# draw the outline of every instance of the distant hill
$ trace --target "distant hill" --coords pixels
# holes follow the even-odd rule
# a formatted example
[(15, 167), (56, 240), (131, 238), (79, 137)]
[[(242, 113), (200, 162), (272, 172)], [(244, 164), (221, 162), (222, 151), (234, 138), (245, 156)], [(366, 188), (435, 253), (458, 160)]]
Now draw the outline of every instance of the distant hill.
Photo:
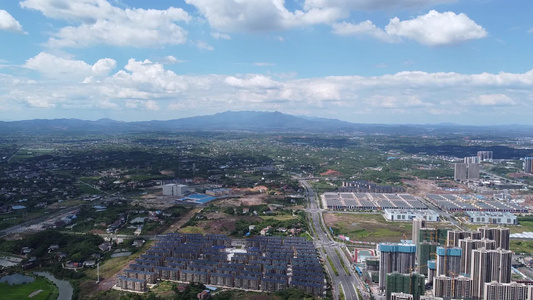
[(93, 121), (74, 119), (41, 119), (7, 122), (0, 122), (0, 134), (99, 134), (103, 133), (112, 134), (143, 132), (178, 131), (240, 131), (263, 132), (305, 132), (312, 133), (335, 132), (359, 132), (371, 134), (394, 134), (409, 135), (432, 134), (436, 135), (451, 134), (468, 135), (473, 134), (518, 136), (531, 134), (533, 126), (514, 125), (498, 126), (470, 126), (451, 124), (404, 124), (398, 125), (353, 123), (332, 119), (297, 116), (276, 112), (240, 111), (228, 111), (211, 115), (161, 121), (126, 122), (105, 119)]
[(352, 129), (354, 124), (347, 122), (337, 120), (318, 118), (311, 119), (275, 112), (239, 111), (241, 112), (229, 111), (213, 115), (193, 117), (164, 121), (135, 122), (135, 124), (156, 128), (173, 129), (217, 130), (233, 130), (256, 131), (322, 131), (346, 129)]

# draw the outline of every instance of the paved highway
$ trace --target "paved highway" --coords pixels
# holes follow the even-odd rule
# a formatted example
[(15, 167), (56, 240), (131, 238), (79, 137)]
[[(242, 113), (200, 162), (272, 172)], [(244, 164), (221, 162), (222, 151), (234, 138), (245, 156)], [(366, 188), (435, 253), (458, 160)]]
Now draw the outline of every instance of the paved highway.
[(43, 222), (51, 219), (58, 218), (61, 216), (66, 216), (71, 214), (78, 210), (82, 205), (77, 205), (75, 206), (59, 210), (50, 214), (45, 214), (35, 219), (27, 221), (27, 222), (4, 229), (0, 231), (0, 238), (4, 237), (11, 234), (20, 233), (27, 231), (29, 226)]
[[(315, 232), (315, 244), (321, 255), (332, 280), (333, 292), (334, 299), (339, 299), (340, 293), (339, 289), (342, 289), (345, 299), (359, 299), (354, 284), (360, 281), (356, 281), (356, 276), (352, 268), (350, 263), (342, 252), (342, 248), (335, 242), (322, 224), (322, 213), (317, 204), (317, 195), (306, 180), (301, 179), (299, 182), (306, 190), (306, 194), (308, 202), (308, 211), (311, 217), (310, 222), (310, 226)], [(339, 275), (336, 276), (329, 262), (328, 257), (329, 257)], [(344, 267), (341, 263), (341, 259), (342, 259), (350, 274), (346, 274)], [(339, 256), (335, 250), (341, 255)]]

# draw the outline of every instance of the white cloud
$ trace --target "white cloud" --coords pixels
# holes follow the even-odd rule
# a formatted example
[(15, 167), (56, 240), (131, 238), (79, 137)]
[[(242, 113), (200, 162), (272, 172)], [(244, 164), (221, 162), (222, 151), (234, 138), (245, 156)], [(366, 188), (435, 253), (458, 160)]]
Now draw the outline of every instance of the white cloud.
[(13, 16), (6, 11), (1, 9), (0, 10), (0, 30), (11, 31), (11, 32), (20, 33), (24, 33), (20, 24)]
[(112, 59), (108, 58), (104, 58), (106, 59), (101, 59), (96, 62), (92, 67), (92, 70), (95, 75), (100, 76), (104, 76), (109, 74), (112, 70), (116, 68), (116, 61)]
[(214, 49), (214, 47), (213, 47), (207, 43), (203, 41), (197, 41), (195, 45), (198, 49), (210, 51), (213, 51)]
[(80, 81), (85, 78), (88, 82), (93, 80), (86, 77), (95, 76), (101, 77), (108, 75), (116, 66), (116, 61), (109, 58), (100, 59), (92, 66), (83, 61), (60, 57), (44, 52), (42, 52), (34, 57), (27, 60), (23, 67), (37, 71), (47, 78), (62, 78), (68, 80)]
[[(59, 57), (46, 53), (42, 53), (27, 61), (25, 66), (43, 73), (43, 79), (31, 79), (0, 74), (0, 103), (5, 107), (56, 108), (63, 113), (77, 109), (110, 109), (118, 111), (144, 111), (155, 119), (171, 110), (185, 110), (205, 113), (205, 107), (214, 112), (231, 109), (242, 110), (282, 110), (286, 112), (298, 112), (303, 107), (311, 112), (328, 113), (330, 117), (350, 119), (356, 115), (363, 117), (370, 116), (377, 118), (371, 122), (387, 122), (386, 116), (403, 117), (408, 123), (415, 115), (422, 116), (452, 114), (480, 114), (486, 111), (493, 111), (495, 106), (507, 115), (524, 114), (533, 109), (533, 70), (525, 73), (496, 73), (464, 74), (449, 72), (430, 73), (418, 71), (401, 72), (379, 76), (336, 76), (309, 78), (301, 78), (252, 74), (227, 76), (214, 74), (200, 75), (181, 75), (166, 69), (164, 65), (147, 60), (141, 61), (130, 59), (126, 65), (118, 68), (113, 60), (101, 59), (92, 65), (80, 60)], [(91, 76), (91, 80), (81, 81)]]
[(380, 40), (388, 42), (393, 42), (400, 40), (398, 38), (389, 34), (382, 29), (377, 27), (369, 20), (354, 24), (346, 22), (338, 23), (332, 25), (333, 31), (334, 34), (347, 36), (350, 35), (360, 36), (363, 35), (369, 36)]
[(396, 17), (391, 19), (389, 23), (384, 30), (377, 27), (369, 20), (355, 24), (345, 22), (333, 24), (333, 33), (340, 35), (370, 36), (383, 41), (390, 42), (395, 42), (403, 38), (409, 39), (428, 46), (439, 46), (455, 44), (470, 40), (483, 38), (487, 36), (487, 32), (479, 25), (462, 13), (457, 15), (453, 12), (448, 12), (440, 13), (434, 10), (432, 10), (425, 15), (422, 15), (410, 20), (402, 21)]
[(371, 10), (394, 9), (398, 8), (402, 9), (411, 8), (418, 8), (456, 2), (458, 0), (404, 0), (400, 1), (396, 0), (305, 0), (304, 5), (305, 9), (336, 7), (345, 10)]
[(529, 28), (531, 29), (527, 30), (528, 33), (533, 34), (533, 28)]
[(109, 100), (101, 100), (97, 101), (96, 107), (104, 109), (118, 109), (119, 107), (120, 106), (116, 103), (112, 102)]
[(473, 39), (479, 39), (487, 36), (487, 32), (481, 26), (477, 24), (466, 15), (462, 13), (458, 15), (453, 12), (448, 12), (440, 13), (432, 9), (428, 14), (416, 17), (418, 18), (405, 21), (401, 21), (397, 18), (392, 18), (385, 29), (388, 34), (394, 35), (414, 40), (422, 44), (433, 46), (439, 46), (443, 45), (454, 44)]
[(429, 106), (433, 106), (433, 104), (423, 102), (419, 97), (415, 96), (382, 95), (374, 95), (367, 99), (366, 102), (375, 107), (384, 108), (394, 108), (392, 109), (401, 108), (417, 108)]
[(159, 105), (153, 100), (149, 100), (144, 103), (144, 104), (147, 110), (151, 110), (156, 111), (160, 109)]
[(48, 42), (49, 47), (83, 47), (101, 44), (107, 44), (117, 46), (154, 47), (170, 44), (184, 44), (187, 39), (187, 31), (175, 23), (180, 22), (188, 22), (191, 18), (183, 9), (171, 7), (165, 10), (147, 9), (123, 9), (113, 6), (107, 0), (83, 0), (79, 1), (59, 0), (25, 0), (19, 4), (24, 8), (38, 10), (48, 17), (78, 23), (78, 25), (64, 27), (52, 35)]
[(262, 62), (257, 62), (252, 65), (262, 67), (272, 66), (276, 66), (275, 65), (274, 63)]
[(302, 26), (318, 24), (328, 24), (340, 19), (348, 16), (348, 12), (338, 8), (322, 7), (324, 8), (312, 8), (304, 10), (295, 10), (293, 13), (286, 8), (284, 0), (257, 0), (253, 1), (231, 0), (220, 0), (216, 1), (208, 0), (186, 0), (187, 4), (194, 5), (214, 29), (223, 32), (246, 31), (250, 32), (276, 30), (282, 30)]
[(175, 57), (171, 55), (169, 55), (164, 57), (159, 60), (162, 64), (178, 64), (186, 62), (185, 60), (180, 60)]
[(231, 40), (231, 36), (227, 34), (218, 32), (213, 32), (212, 31), (211, 36), (214, 38), (218, 40), (218, 39)]
[(516, 105), (516, 102), (514, 101), (508, 96), (504, 94), (483, 94), (478, 96), (471, 101), (472, 104), (483, 106), (503, 106)]
[(277, 88), (281, 85), (274, 81), (269, 77), (262, 75), (252, 74), (254, 75), (249, 75), (244, 78), (239, 78), (232, 76), (230, 76), (225, 79), (225, 83), (233, 87), (242, 88), (253, 88), (268, 89)]

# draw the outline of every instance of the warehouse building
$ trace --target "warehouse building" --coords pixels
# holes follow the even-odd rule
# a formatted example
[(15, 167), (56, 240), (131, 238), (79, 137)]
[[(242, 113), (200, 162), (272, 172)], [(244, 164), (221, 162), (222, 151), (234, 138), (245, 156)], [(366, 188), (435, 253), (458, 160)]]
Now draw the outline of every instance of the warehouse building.
[(428, 222), (436, 222), (440, 221), (439, 215), (436, 211), (430, 210), (418, 210), (396, 209), (385, 209), (383, 214), (386, 219), (390, 221), (406, 221), (411, 222), (414, 218), (422, 219)]
[(468, 211), (466, 213), (468, 217), (468, 222), (476, 224), (492, 224), (513, 225), (518, 225), (517, 216), (511, 213), (507, 212), (486, 212)]

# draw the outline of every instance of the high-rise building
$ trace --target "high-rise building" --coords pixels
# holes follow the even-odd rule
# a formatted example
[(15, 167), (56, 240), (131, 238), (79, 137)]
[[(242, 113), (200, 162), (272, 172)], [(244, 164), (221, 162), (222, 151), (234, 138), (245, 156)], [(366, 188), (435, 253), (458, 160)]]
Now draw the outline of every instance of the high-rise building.
[(498, 249), (496, 250), (489, 250), (490, 255), (491, 271), (491, 281), (496, 281), (500, 283), (511, 283), (511, 271), (512, 255), (512, 251), (503, 249)]
[(417, 252), (417, 258), (418, 270), (419, 272), (427, 277), (428, 275), (428, 270), (427, 261), (432, 259), (437, 251), (437, 247), (441, 244), (434, 242), (423, 241), (418, 243)]
[(460, 265), (460, 273), (463, 274), (470, 275), (471, 268), (473, 260), (473, 256), (472, 251), (476, 249), (482, 248), (489, 249), (495, 249), (495, 241), (486, 239), (476, 240), (469, 238), (459, 240), (459, 246), (462, 250), (461, 260)]
[(472, 279), (467, 277), (461, 276), (453, 278), (448, 276), (438, 276), (434, 278), (433, 288), (433, 292), (435, 297), (441, 297), (445, 299), (470, 299), (472, 296)]
[(464, 163), (454, 163), (454, 180), (459, 181), (463, 181), (470, 180), (474, 181), (479, 180), (480, 176), (479, 175), (480, 165), (476, 162), (478, 157), (466, 157), (464, 159)]
[(413, 295), (413, 300), (419, 300), (421, 295), (424, 295), (425, 289), (425, 276), (417, 273), (403, 274), (397, 272), (387, 274), (386, 279), (386, 289), (387, 299), (392, 299), (392, 293), (404, 293)]
[(437, 276), (434, 278), (433, 287), (433, 293), (436, 297), (451, 298), (453, 294), (452, 292), (452, 288), (453, 282), (451, 277), (445, 276)]
[(456, 299), (468, 299), (472, 298), (472, 279), (467, 277), (461, 276), (453, 278), (454, 283), (453, 288), (453, 298)]
[(491, 256), (488, 249), (483, 248), (479, 249), (472, 250), (472, 264), (470, 273), (472, 280), (472, 295), (474, 300), (482, 300), (484, 296), (485, 283), (491, 282)]
[(474, 156), (470, 157), (464, 157), (464, 163), (467, 164), (476, 164), (480, 163), (480, 160), (478, 156)]
[(449, 229), (445, 228), (421, 228), (419, 231), (418, 243), (425, 241), (432, 242), (436, 242), (442, 245), (446, 245), (447, 235)]
[(487, 239), (494, 240), (496, 244), (494, 248), (500, 248), (504, 249), (509, 250), (510, 244), (510, 232), (509, 228), (502, 227), (498, 226), (499, 227), (492, 227), (484, 226), (477, 229), (481, 232), (481, 237)]
[(493, 151), (478, 151), (477, 154), (477, 156), (481, 162), (486, 161), (493, 161)]
[(413, 244), (403, 244), (385, 243), (381, 243), (378, 247), (380, 254), (379, 277), (379, 290), (384, 291), (386, 287), (386, 274), (394, 272), (398, 272), (403, 274), (412, 272), (415, 267), (416, 246)]
[(502, 249), (494, 250), (489, 250), (482, 248), (471, 251), (473, 252), (473, 263), (471, 269), (471, 277), (473, 281), (472, 289), (474, 300), (479, 299), (483, 299), (485, 284), (494, 281), (501, 283), (509, 283), (511, 279), (511, 269), (512, 251)]
[(457, 181), (466, 181), (467, 179), (467, 164), (463, 163), (455, 163), (454, 166), (454, 180)]
[(460, 266), (462, 251), (462, 249), (458, 247), (447, 248), (443, 247), (437, 247), (436, 252), (437, 256), (436, 261), (436, 276), (458, 276), (460, 273)]
[(459, 240), (462, 239), (470, 238), (475, 240), (477, 239), (481, 239), (481, 232), (477, 231), (452, 230), (450, 230), (449, 232), (448, 230), (447, 240), (448, 244), (446, 245), (449, 247), (458, 247), (459, 245)]
[(412, 221), (412, 238), (413, 244), (418, 245), (419, 230), (426, 227), (426, 220), (422, 218), (413, 218)]
[(436, 275), (436, 261), (434, 260), (428, 260), (427, 263), (428, 270), (427, 283), (433, 283), (433, 280)]
[(485, 284), (484, 300), (526, 300), (530, 299), (531, 295), (530, 294), (528, 298), (528, 286), (516, 282), (510, 283), (500, 283), (494, 281)]
[(467, 179), (471, 181), (476, 181), (480, 179), (480, 164), (478, 163), (471, 163), (467, 164)]
[(524, 172), (527, 173), (533, 173), (533, 157), (525, 157), (524, 160)]
[(185, 195), (189, 190), (187, 185), (177, 184), (167, 184), (163, 186), (163, 195), (166, 196), (174, 196), (181, 197)]

